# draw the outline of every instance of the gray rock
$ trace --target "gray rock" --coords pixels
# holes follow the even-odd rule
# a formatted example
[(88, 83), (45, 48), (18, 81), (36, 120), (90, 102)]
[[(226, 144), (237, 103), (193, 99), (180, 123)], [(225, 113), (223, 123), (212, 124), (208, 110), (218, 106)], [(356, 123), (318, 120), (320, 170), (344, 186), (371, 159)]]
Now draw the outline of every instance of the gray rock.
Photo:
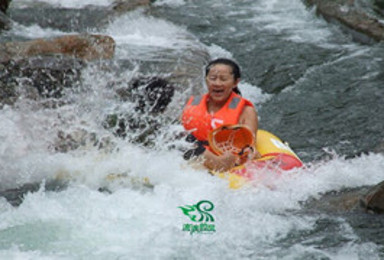
[(126, 12), (131, 11), (139, 7), (147, 6), (152, 2), (149, 0), (116, 0), (112, 5), (112, 9), (117, 12), (121, 13), (125, 13)]
[(0, 63), (0, 66), (4, 68), (0, 73), (0, 104), (5, 104), (12, 105), (22, 93), (24, 97), (36, 100), (39, 98), (61, 98), (65, 88), (72, 88), (80, 84), (80, 72), (85, 63), (80, 60), (61, 56), (43, 56), (26, 59), (12, 60), (6, 62)]
[(360, 204), (364, 209), (366, 211), (371, 213), (382, 214), (384, 213), (384, 181), (383, 181), (369, 189), (369, 190), (366, 195), (361, 198), (360, 199)]
[(365, 186), (353, 188), (349, 188), (343, 189), (339, 191), (332, 191), (324, 194), (318, 199), (311, 199), (303, 203), (303, 205), (306, 211), (324, 212), (329, 213), (337, 214), (350, 212), (363, 213), (380, 214), (384, 214), (384, 181), (372, 186)]
[(369, 43), (384, 40), (384, 25), (356, 5), (354, 0), (339, 0), (335, 1), (329, 0), (303, 0), (310, 6), (316, 6), (316, 12), (329, 22), (338, 24), (346, 31), (352, 35), (353, 39), (363, 43)]
[(0, 33), (2, 29), (3, 30), (9, 30), (11, 26), (11, 22), (9, 18), (5, 15), (6, 14), (0, 11)]
[(384, 10), (384, 0), (375, 0), (374, 3), (378, 8)]
[(114, 55), (115, 42), (111, 37), (100, 35), (71, 35), (50, 39), (38, 39), (30, 41), (18, 42), (6, 42), (0, 46), (0, 88), (0, 104), (5, 104), (12, 105), (17, 98), (18, 94), (16, 88), (20, 86), (19, 91), (23, 92), (25, 97), (35, 99), (40, 97), (49, 98), (61, 98), (65, 88), (71, 88), (79, 86), (81, 70), (87, 62), (95, 60), (111, 59)]
[[(16, 88), (16, 84), (7, 84), (3, 82), (0, 81), (0, 110), (3, 106), (4, 105), (13, 105), (17, 98)], [(0, 65), (0, 72), (4, 66)]]
[(45, 191), (53, 191), (58, 192), (64, 190), (68, 187), (68, 181), (66, 180), (54, 179), (56, 180), (51, 180), (44, 184), (42, 183), (30, 183), (22, 185), (19, 187), (11, 188), (13, 189), (0, 190), (0, 197), (4, 197), (12, 206), (19, 206), (23, 201), (24, 197), (27, 193), (31, 193), (39, 191), (43, 185)]
[(374, 9), (377, 13), (383, 17), (384, 17), (384, 0), (377, 0), (375, 1), (374, 2)]
[(8, 8), (11, 1), (12, 0), (0, 0), (0, 12), (6, 13)]
[(110, 59), (114, 57), (115, 43), (112, 37), (104, 35), (81, 34), (79, 35), (69, 35), (58, 37), (51, 39), (43, 39), (41, 38), (29, 41), (17, 42), (6, 42), (0, 46), (0, 62), (2, 63), (7, 61), (43, 55), (48, 55), (59, 54), (81, 59), (88, 61), (103, 59)]

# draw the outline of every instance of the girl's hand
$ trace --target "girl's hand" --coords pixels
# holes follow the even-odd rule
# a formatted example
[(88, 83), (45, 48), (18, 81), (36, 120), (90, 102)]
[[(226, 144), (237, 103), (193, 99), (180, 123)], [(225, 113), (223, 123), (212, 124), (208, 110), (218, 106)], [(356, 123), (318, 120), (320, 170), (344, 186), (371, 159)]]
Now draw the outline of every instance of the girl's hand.
[(220, 156), (219, 155), (220, 165), (221, 170), (225, 171), (230, 169), (236, 166), (237, 160), (238, 162), (239, 157), (229, 152), (227, 152)]

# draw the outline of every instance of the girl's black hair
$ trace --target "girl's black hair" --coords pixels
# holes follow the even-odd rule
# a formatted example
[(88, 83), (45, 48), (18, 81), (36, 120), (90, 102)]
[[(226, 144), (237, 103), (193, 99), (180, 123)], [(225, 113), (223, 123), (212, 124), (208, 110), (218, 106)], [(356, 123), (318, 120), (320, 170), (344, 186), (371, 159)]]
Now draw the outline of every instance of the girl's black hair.
[[(205, 76), (207, 76), (208, 75), (210, 70), (214, 65), (221, 64), (226, 65), (231, 67), (234, 78), (236, 80), (240, 78), (241, 78), (241, 73), (240, 68), (238, 64), (232, 60), (225, 58), (219, 58), (209, 62), (205, 69)], [(237, 86), (232, 90), (236, 93), (240, 95), (241, 95), (241, 93)]]

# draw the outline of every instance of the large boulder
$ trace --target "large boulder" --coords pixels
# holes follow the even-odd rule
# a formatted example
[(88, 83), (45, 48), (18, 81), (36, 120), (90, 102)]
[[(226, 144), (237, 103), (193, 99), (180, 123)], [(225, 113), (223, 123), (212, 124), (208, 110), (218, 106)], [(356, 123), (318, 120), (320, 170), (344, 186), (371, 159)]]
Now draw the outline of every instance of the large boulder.
[(82, 35), (68, 35), (50, 39), (38, 39), (22, 42), (6, 42), (0, 46), (0, 62), (5, 62), (11, 60), (37, 56), (59, 54), (89, 61), (101, 59), (110, 59), (114, 57), (115, 42), (110, 36), (102, 35), (80, 34)]
[(365, 43), (375, 41), (380, 41), (384, 40), (384, 25), (379, 21), (375, 18), (371, 16), (358, 7), (354, 0), (305, 0), (306, 3), (311, 6), (316, 6), (316, 10), (317, 14), (321, 15), (329, 22), (340, 24), (342, 28), (349, 32), (355, 40)]
[(21, 90), (26, 98), (37, 99), (41, 97), (46, 98), (61, 98), (65, 88), (72, 88), (81, 84), (81, 71), (85, 64), (90, 61), (113, 58), (114, 53), (115, 43), (111, 37), (102, 35), (69, 35), (51, 39), (38, 39), (30, 41), (20, 42), (10, 42), (0, 45), (0, 107), (5, 104), (12, 105), (17, 99), (19, 94), (17, 89)]

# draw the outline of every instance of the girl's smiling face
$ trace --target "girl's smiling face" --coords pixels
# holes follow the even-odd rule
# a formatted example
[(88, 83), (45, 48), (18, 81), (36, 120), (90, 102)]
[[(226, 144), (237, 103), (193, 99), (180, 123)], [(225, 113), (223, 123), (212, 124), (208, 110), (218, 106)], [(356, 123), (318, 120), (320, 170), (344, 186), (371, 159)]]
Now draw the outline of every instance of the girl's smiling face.
[(232, 69), (230, 66), (223, 64), (216, 64), (211, 67), (206, 77), (206, 82), (210, 99), (215, 103), (223, 105), (227, 100), (231, 94), (233, 90), (237, 85), (241, 79), (235, 79)]

